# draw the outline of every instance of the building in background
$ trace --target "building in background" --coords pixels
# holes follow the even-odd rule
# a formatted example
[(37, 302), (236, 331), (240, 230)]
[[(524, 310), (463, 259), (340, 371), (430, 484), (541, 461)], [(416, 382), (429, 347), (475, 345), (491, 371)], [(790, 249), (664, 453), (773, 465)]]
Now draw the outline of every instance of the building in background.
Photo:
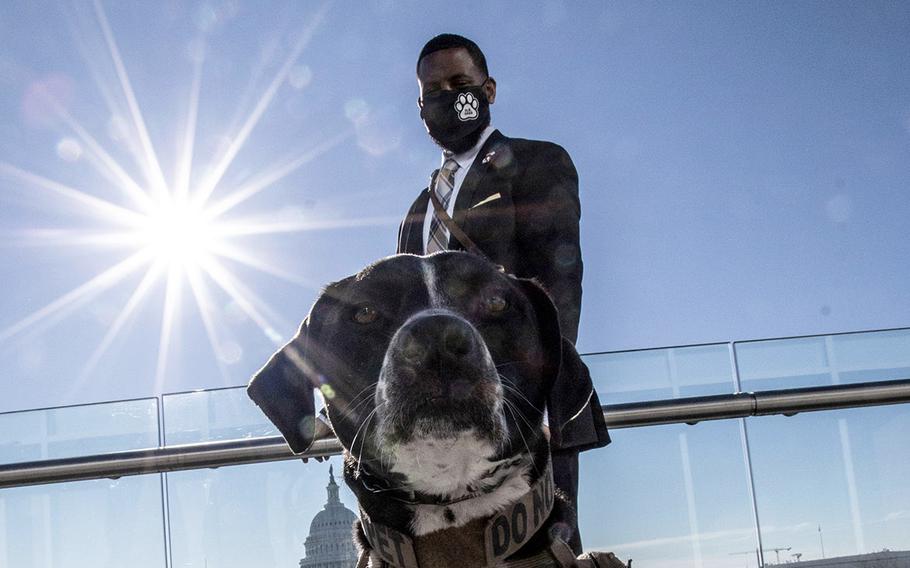
[(311, 523), (309, 534), (305, 541), (305, 557), (299, 561), (300, 568), (353, 568), (357, 565), (358, 556), (352, 540), (352, 526), (357, 516), (342, 504), (339, 498), (339, 487), (336, 482), (330, 465), (327, 492), (328, 498), (323, 510), (316, 514)]
[(790, 562), (778, 564), (767, 564), (768, 568), (783, 566), (798, 566), (802, 568), (910, 568), (910, 551), (896, 551), (884, 550), (879, 552), (860, 555), (847, 556), (799, 562)]

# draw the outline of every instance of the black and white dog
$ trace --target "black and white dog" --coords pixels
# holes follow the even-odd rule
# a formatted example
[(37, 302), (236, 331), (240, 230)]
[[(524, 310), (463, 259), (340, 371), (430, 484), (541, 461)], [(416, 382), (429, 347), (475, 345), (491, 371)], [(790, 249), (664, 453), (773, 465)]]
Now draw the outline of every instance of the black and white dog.
[[(314, 388), (322, 392), (331, 426), (345, 449), (344, 478), (360, 502), (361, 518), (357, 532), (361, 548), (370, 554), (370, 566), (422, 567), (539, 565), (531, 560), (549, 554), (555, 537), (567, 541), (576, 512), (553, 487), (549, 439), (556, 439), (590, 401), (593, 388), (573, 346), (561, 337), (554, 303), (537, 283), (507, 275), (485, 260), (468, 253), (446, 252), (428, 256), (399, 255), (380, 260), (357, 274), (327, 286), (304, 321), (297, 336), (274, 355), (249, 384), (249, 394), (282, 433), (292, 450), (300, 454), (310, 446), (315, 435)], [(550, 432), (544, 426), (545, 408), (549, 415)]]

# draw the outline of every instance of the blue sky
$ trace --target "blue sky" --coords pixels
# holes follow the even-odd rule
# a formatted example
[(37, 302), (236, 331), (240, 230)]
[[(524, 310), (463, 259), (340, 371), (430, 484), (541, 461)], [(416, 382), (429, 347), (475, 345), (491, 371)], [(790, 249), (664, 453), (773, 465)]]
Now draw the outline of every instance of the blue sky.
[[(242, 384), (278, 342), (291, 335), (321, 286), (393, 251), (398, 220), (438, 160), (417, 116), (413, 57), (428, 36), (446, 29), (470, 35), (485, 49), (500, 92), (492, 111), (495, 125), (510, 135), (558, 141), (571, 152), (581, 176), (585, 292), (579, 345), (584, 352), (904, 326), (910, 323), (909, 241), (905, 236), (910, 176), (910, 74), (906, 60), (910, 14), (900, 3), (784, 3), (758, 6), (597, 3), (477, 4), (417, 9), (417, 3), (376, 1), (354, 7), (338, 4), (152, 3), (112, 5), (33, 3), (6, 6), (0, 14), (3, 35), (0, 146), (0, 267), (7, 278), (0, 311), (0, 368), (5, 394), (0, 410), (140, 396), (166, 391)], [(211, 186), (209, 206), (250, 188), (221, 219), (255, 225), (253, 233), (229, 238), (234, 254), (220, 265), (238, 284), (229, 288), (203, 276), (211, 295), (209, 335), (186, 277), (176, 279), (172, 315), (165, 318), (166, 276), (148, 283), (128, 317), (121, 317), (146, 273), (147, 262), (72, 303), (68, 294), (138, 251), (138, 244), (79, 239), (124, 228), (46, 186), (55, 183), (117, 205), (135, 208), (125, 176), (142, 192), (157, 184), (173, 191), (184, 170), (190, 191)]]
[[(579, 348), (587, 352), (910, 326), (910, 239), (906, 238), (910, 196), (910, 7), (900, 2), (699, 3), (501, 2), (433, 3), (375, 0), (361, 3), (236, 2), (6, 3), (0, 9), (0, 164), (0, 411), (147, 396), (190, 389), (241, 385), (296, 328), (321, 286), (394, 251), (398, 221), (439, 160), (418, 119), (414, 62), (422, 43), (437, 32), (452, 31), (472, 37), (485, 51), (499, 90), (492, 121), (507, 135), (556, 141), (570, 152), (580, 173), (585, 290)], [(136, 227), (147, 221), (110, 206), (136, 210), (148, 195), (176, 194), (182, 188), (191, 193), (210, 190), (208, 205), (223, 208), (222, 223), (239, 233), (223, 240), (218, 265), (198, 270), (192, 253), (158, 237), (153, 256), (130, 261), (142, 246)], [(155, 260), (182, 256), (189, 267), (171, 271), (147, 272)], [(674, 432), (665, 440), (677, 453), (683, 444)], [(106, 272), (127, 260), (129, 270)]]

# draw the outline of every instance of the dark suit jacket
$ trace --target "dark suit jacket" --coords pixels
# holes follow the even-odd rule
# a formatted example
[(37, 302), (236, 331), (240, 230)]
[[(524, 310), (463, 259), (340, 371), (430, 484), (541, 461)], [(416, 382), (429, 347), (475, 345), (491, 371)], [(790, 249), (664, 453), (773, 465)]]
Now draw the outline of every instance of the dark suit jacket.
[[(574, 344), (577, 337), (582, 291), (581, 287), (583, 268), (579, 239), (580, 210), (577, 172), (567, 152), (554, 143), (505, 137), (498, 130), (493, 132), (481, 149), (463, 181), (457, 196), (453, 218), (456, 223), (494, 263), (502, 265), (507, 271), (520, 277), (537, 279), (549, 291), (558, 308), (562, 334)], [(397, 253), (424, 254), (423, 228), (430, 197), (426, 187), (413, 203), (399, 229)], [(448, 249), (464, 249), (456, 238), (450, 237)]]
[[(558, 381), (559, 395), (549, 403), (552, 448), (575, 453), (582, 450), (604, 446), (610, 442), (600, 404), (587, 368), (573, 346), (577, 337), (582, 291), (581, 285), (583, 269), (579, 240), (580, 209), (577, 172), (567, 152), (558, 145), (548, 142), (509, 138), (495, 130), (483, 146), (463, 181), (455, 202), (453, 220), (491, 260), (517, 276), (536, 279), (549, 291), (558, 308), (561, 332), (564, 337), (563, 360)], [(397, 253), (424, 254), (423, 230), (429, 199), (428, 188), (424, 188), (411, 206), (399, 229)], [(450, 236), (448, 249), (464, 249), (456, 239)], [(562, 489), (574, 491), (569, 485), (559, 485)], [(554, 431), (554, 424), (564, 424), (560, 429)], [(577, 457), (573, 464), (577, 471)]]

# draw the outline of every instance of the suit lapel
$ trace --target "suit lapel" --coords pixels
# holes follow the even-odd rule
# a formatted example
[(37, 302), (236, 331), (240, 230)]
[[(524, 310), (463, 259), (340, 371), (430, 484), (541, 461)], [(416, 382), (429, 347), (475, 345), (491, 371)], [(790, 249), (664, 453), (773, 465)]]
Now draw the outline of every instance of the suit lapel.
[(399, 252), (415, 254), (421, 255), (424, 254), (423, 227), (429, 202), (429, 195), (428, 190), (424, 189), (418, 197), (408, 215), (402, 228), (401, 242), (399, 244)]
[[(476, 194), (485, 175), (490, 171), (491, 161), (485, 159), (492, 149), (498, 144), (505, 140), (505, 136), (496, 129), (489, 137), (480, 150), (466, 175), (458, 192), (455, 205), (453, 218), (456, 224), (464, 229), (466, 212), (476, 201)], [(450, 247), (452, 241), (450, 236)]]

